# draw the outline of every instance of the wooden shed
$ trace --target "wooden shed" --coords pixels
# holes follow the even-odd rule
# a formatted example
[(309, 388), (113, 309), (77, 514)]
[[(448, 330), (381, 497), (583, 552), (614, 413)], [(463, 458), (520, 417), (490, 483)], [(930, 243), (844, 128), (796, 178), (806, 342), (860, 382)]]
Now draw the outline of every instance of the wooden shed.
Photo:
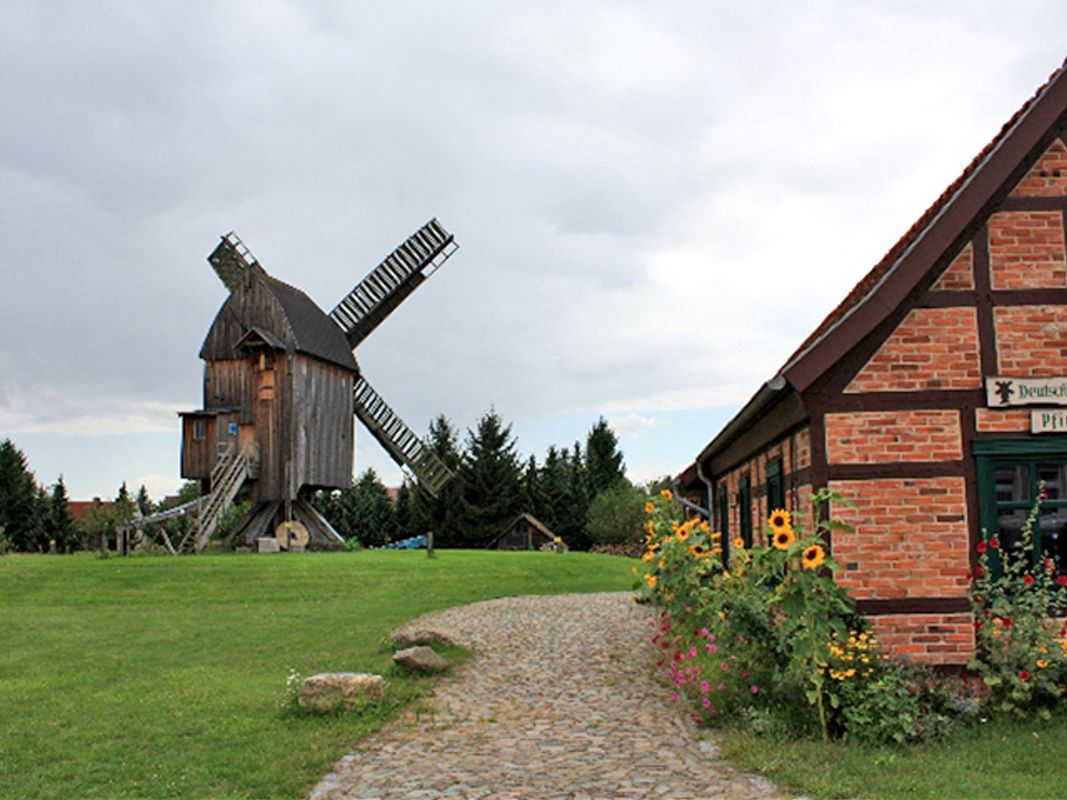
[(932, 664), (961, 665), (970, 659), (974, 645), (969, 576), (983, 529), (1014, 537), (1043, 480), (1048, 494), (1036, 534), (1035, 557), (1049, 556), (1061, 574), (1067, 573), (1067, 254), (1064, 247), (1067, 210), (1067, 64), (1018, 111), (960, 175), (710, 443), (681, 477), (683, 490), (700, 492), (727, 547), (735, 536), (758, 546), (769, 509), (780, 507), (806, 513), (812, 487), (830, 487), (858, 505), (832, 509), (834, 517), (854, 525), (854, 531), (834, 531), (829, 544), (842, 569), (836, 579), (849, 590), (889, 651)]
[(543, 547), (555, 545), (564, 550), (568, 549), (565, 543), (556, 543), (557, 536), (541, 522), (532, 515), (527, 513), (522, 513), (495, 539), (489, 545), (489, 549), (510, 550), (539, 550)]

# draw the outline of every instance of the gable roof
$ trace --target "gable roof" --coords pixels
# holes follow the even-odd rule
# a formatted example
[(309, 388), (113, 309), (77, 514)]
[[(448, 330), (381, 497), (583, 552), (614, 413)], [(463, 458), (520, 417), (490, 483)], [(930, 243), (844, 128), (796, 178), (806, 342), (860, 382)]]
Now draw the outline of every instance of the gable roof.
[[(1067, 59), (1023, 105), (889, 251), (810, 334), (771, 380), (764, 384), (697, 457), (697, 463), (722, 452), (747, 431), (752, 421), (794, 392), (806, 389), (899, 307), (949, 247), (960, 238), (975, 218), (987, 207), (1010, 176), (1067, 113)], [(791, 408), (785, 419), (796, 417), (797, 408)]]
[(505, 527), (501, 533), (490, 542), (490, 547), (502, 538), (514, 528), (519, 522), (526, 521), (537, 532), (551, 541), (555, 539), (555, 534), (539, 520), (531, 514), (523, 512), (519, 514), (512, 522)]
[(263, 282), (281, 306), (289, 323), (296, 350), (352, 370), (357, 370), (355, 359), (342, 331), (307, 295), (297, 288), (264, 274)]
[(1001, 187), (1008, 176), (1042, 139), (1067, 110), (1067, 64), (1067, 59), (1002, 128), (877, 264), (861, 280), (844, 299), (816, 328), (787, 361), (780, 371), (795, 388), (803, 390), (890, 314), (925, 275), (934, 262), (961, 234)]

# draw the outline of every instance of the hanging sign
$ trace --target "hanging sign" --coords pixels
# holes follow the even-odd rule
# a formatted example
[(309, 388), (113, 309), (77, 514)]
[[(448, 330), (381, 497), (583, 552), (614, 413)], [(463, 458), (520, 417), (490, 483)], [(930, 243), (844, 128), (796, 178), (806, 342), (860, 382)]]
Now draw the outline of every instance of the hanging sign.
[(1058, 409), (1031, 410), (1031, 433), (1067, 433), (1067, 411)]
[(987, 405), (991, 408), (1006, 408), (1032, 405), (1053, 406), (1067, 406), (1067, 377), (1031, 378), (990, 377), (986, 379)]

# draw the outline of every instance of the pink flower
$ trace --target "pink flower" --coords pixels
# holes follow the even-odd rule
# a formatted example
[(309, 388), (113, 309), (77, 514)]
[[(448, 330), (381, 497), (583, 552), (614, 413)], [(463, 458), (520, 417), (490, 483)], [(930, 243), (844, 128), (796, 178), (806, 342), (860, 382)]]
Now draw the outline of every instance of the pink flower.
[(704, 627), (699, 630), (696, 635), (700, 638), (704, 638), (708, 636), (710, 632), (708, 628)]
[(711, 684), (705, 680), (700, 682), (700, 689), (701, 693), (706, 694), (711, 690)]
[(724, 671), (728, 670), (729, 668), (729, 663), (728, 661), (724, 661), (720, 663), (720, 668)]
[(741, 673), (742, 677), (746, 678), (749, 677), (749, 672), (746, 667), (745, 669), (742, 669)]
[(714, 643), (709, 643), (704, 645), (705, 650), (709, 653), (717, 653), (717, 647)]
[(710, 709), (712, 704), (711, 703), (710, 699), (709, 699), (705, 697), (702, 702), (702, 707), (705, 709)]
[(672, 700), (675, 701), (679, 701), (681, 697), (679, 693), (678, 692), (674, 692), (673, 694), (672, 692)]
[(688, 654), (688, 658), (696, 658), (698, 651), (697, 647), (695, 645), (690, 648)]
[(759, 690), (757, 686), (757, 685), (754, 684), (750, 686), (750, 691), (753, 695), (757, 694)]
[(717, 690), (721, 692), (721, 691), (725, 691), (725, 684), (723, 683), (719, 683)]

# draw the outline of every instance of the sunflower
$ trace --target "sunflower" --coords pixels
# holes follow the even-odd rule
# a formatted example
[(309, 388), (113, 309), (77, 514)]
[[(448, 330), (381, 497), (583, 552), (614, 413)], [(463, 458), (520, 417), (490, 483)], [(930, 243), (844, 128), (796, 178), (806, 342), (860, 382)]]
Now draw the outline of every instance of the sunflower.
[(768, 519), (768, 523), (772, 530), (772, 534), (776, 536), (779, 532), (786, 531), (792, 533), (792, 529), (790, 515), (786, 510), (778, 508), (772, 511)]
[(704, 533), (710, 533), (710, 524), (705, 520), (700, 522), (699, 526), (699, 530)]
[(652, 501), (647, 501), (644, 506), (646, 514), (651, 514), (655, 511), (655, 507)]
[(665, 489), (661, 491), (661, 496), (666, 500), (672, 499), (672, 493), (669, 489)]
[(736, 537), (731, 540), (732, 545), (735, 549), (740, 550), (744, 549), (745, 544), (742, 537)]
[(686, 541), (688, 537), (690, 532), (688, 526), (680, 526), (676, 532), (676, 536), (677, 540), (682, 542)]
[(694, 544), (689, 547), (689, 549), (692, 555), (697, 558), (702, 558), (707, 557), (708, 553), (702, 545), (698, 544)]
[(822, 565), (826, 556), (825, 552), (820, 545), (812, 545), (804, 550), (802, 557), (802, 564), (804, 569), (815, 569)]
[(657, 575), (648, 574), (644, 576), (644, 577), (649, 589), (655, 589), (657, 582)]
[(778, 530), (774, 532), (772, 540), (775, 548), (781, 550), (787, 550), (796, 538), (791, 528), (786, 527)]
[(646, 530), (650, 538), (651, 537), (656, 535), (656, 528), (655, 523), (651, 520), (649, 520), (646, 526)]

